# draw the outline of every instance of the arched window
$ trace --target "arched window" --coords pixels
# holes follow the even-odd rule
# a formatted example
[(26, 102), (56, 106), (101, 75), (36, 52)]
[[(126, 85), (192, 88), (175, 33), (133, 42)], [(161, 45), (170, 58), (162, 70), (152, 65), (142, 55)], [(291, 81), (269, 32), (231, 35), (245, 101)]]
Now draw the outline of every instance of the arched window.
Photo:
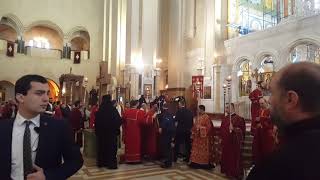
[(291, 49), (289, 58), (290, 58), (289, 60), (294, 63), (303, 61), (307, 61), (314, 62), (320, 64), (320, 46), (317, 45), (313, 43), (307, 42), (299, 44)]
[(39, 48), (54, 49), (62, 50), (63, 39), (60, 35), (56, 30), (51, 28), (44, 25), (38, 25), (32, 27), (25, 32), (26, 46), (31, 47)]
[(275, 70), (274, 61), (272, 56), (270, 55), (266, 55), (262, 57), (262, 59), (261, 64), (259, 70), (258, 69), (259, 76), (258, 80), (264, 82), (263, 87), (264, 91), (264, 95), (270, 95), (270, 83)]
[(239, 79), (239, 95), (242, 96), (248, 96), (251, 91), (252, 87), (252, 82), (250, 77), (251, 73), (250, 61), (246, 59), (242, 61), (239, 67), (239, 72), (238, 70), (237, 75)]
[(85, 60), (88, 59), (89, 59), (90, 45), (90, 37), (88, 32), (83, 30), (78, 30), (80, 31), (73, 32), (71, 35), (70, 41), (71, 47), (71, 57), (75, 57), (74, 56), (76, 53), (77, 52), (81, 54), (81, 59)]

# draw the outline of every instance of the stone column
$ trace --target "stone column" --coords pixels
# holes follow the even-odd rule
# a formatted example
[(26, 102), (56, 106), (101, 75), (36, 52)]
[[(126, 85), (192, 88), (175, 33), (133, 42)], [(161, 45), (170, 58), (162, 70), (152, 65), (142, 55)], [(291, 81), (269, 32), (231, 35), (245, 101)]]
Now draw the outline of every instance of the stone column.
[(214, 60), (216, 55), (215, 48), (215, 33), (214, 29), (215, 25), (215, 16), (214, 5), (215, 5), (214, 1), (210, 0), (206, 0), (205, 3), (205, 11), (206, 9), (205, 16), (205, 73), (204, 75), (208, 77), (213, 75), (211, 74), (212, 68), (212, 64)]
[[(215, 3), (214, 27), (214, 33), (215, 31), (214, 37), (215, 49), (214, 49), (216, 56), (224, 56), (225, 52), (224, 42), (227, 38), (227, 26), (226, 26), (228, 23), (228, 1), (224, 0), (216, 0)], [(224, 63), (222, 62), (214, 62), (217, 63)]]
[(110, 21), (110, 16), (112, 17), (111, 13), (109, 12), (112, 12), (110, 8), (110, 0), (104, 0), (104, 15), (103, 22), (104, 26), (103, 27), (103, 52), (102, 61), (108, 61), (109, 59), (109, 39)]
[(183, 6), (184, 0), (171, 0), (170, 3), (170, 7), (169, 11), (170, 16), (169, 21), (169, 42), (168, 75), (169, 76), (168, 83), (168, 87), (171, 88), (177, 88), (184, 87), (184, 82), (187, 82), (188, 80), (184, 78), (184, 60), (185, 60), (183, 56), (183, 35), (184, 31), (183, 26), (183, 20), (184, 16), (183, 11)]
[(127, 3), (126, 14), (126, 25), (125, 54), (125, 60), (123, 63), (125, 64), (126, 74), (126, 76), (129, 78), (125, 78), (125, 84), (130, 84), (130, 96), (132, 96), (136, 98), (139, 92), (138, 91), (139, 75), (137, 70), (135, 66), (134, 67), (135, 62), (139, 59), (141, 59), (141, 42), (140, 38), (141, 26), (140, 27), (141, 23), (142, 0), (127, 0), (126, 5)]
[(71, 45), (65, 38), (64, 42), (62, 54), (62, 58), (68, 59), (72, 58), (70, 57), (71, 55)]
[(25, 51), (25, 42), (21, 36), (18, 36), (18, 39), (16, 41), (18, 46), (17, 47), (17, 53), (23, 54)]
[(143, 3), (142, 8), (142, 16), (141, 49), (141, 53), (142, 61), (144, 65), (144, 72), (143, 72), (141, 88), (142, 90), (141, 95), (144, 91), (144, 84), (151, 84), (152, 86), (152, 90), (155, 85), (153, 75), (153, 70), (156, 64), (157, 53), (158, 43), (158, 36), (159, 18), (158, 14), (159, 4), (158, 0), (142, 0)]
[(131, 90), (130, 88), (131, 93), (130, 91), (131, 96), (134, 96), (132, 97), (137, 98), (139, 94), (139, 73), (136, 73), (138, 72), (134, 69), (131, 69)]
[(118, 50), (117, 46), (118, 38), (118, 11), (119, 7), (118, 7), (121, 2), (117, 0), (110, 0), (110, 14), (109, 27), (110, 25), (109, 34), (109, 43), (108, 48), (109, 50), (108, 69), (109, 67), (108, 71), (112, 76), (116, 76), (117, 72), (117, 60)]
[[(221, 92), (223, 81), (221, 83), (221, 65), (213, 65), (213, 87), (214, 91), (213, 95), (214, 103), (214, 113), (220, 113), (224, 111), (221, 108)], [(223, 94), (222, 95), (223, 97)]]

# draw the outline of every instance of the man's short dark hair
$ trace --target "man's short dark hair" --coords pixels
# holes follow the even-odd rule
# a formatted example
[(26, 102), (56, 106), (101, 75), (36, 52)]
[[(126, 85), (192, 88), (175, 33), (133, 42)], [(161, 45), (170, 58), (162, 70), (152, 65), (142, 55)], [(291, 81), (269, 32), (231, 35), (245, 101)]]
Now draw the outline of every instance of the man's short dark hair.
[(110, 94), (109, 94), (102, 96), (102, 102), (111, 102), (112, 98)]
[(35, 82), (44, 83), (42, 84), (48, 83), (47, 79), (42, 76), (38, 75), (25, 75), (18, 79), (15, 84), (15, 95), (19, 94), (26, 95), (27, 95), (28, 90), (32, 89), (31, 88), (31, 82)]
[(179, 103), (181, 106), (185, 106), (186, 104), (185, 100), (180, 100)]
[(74, 102), (75, 107), (78, 107), (80, 104), (80, 100), (78, 100)]
[(319, 94), (320, 90), (320, 66), (314, 63), (308, 62), (303, 62), (299, 63), (292, 64), (284, 70), (279, 78), (278, 85), (280, 90), (284, 93), (289, 91), (293, 91), (297, 93), (299, 97), (299, 101), (301, 109), (306, 112), (316, 113), (320, 113), (320, 98)]
[[(234, 110), (235, 108), (235, 107), (234, 103), (230, 103), (231, 106)], [(226, 106), (229, 106), (229, 103), (226, 103)]]
[(131, 100), (130, 103), (130, 107), (132, 107), (136, 106), (139, 102), (138, 100)]
[(199, 109), (200, 109), (204, 111), (205, 111), (205, 106), (203, 105), (199, 105)]

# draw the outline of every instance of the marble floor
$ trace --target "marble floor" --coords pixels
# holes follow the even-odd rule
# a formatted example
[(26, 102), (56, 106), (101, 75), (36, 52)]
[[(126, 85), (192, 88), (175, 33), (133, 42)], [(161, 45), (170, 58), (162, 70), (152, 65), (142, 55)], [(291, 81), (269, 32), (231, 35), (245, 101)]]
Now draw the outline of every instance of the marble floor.
[(90, 159), (85, 159), (85, 164), (79, 172), (69, 179), (72, 180), (84, 180), (88, 179), (95, 180), (103, 180), (107, 179), (118, 180), (194, 180), (226, 180), (227, 178), (223, 175), (219, 173), (219, 167), (215, 168), (216, 169), (210, 171), (206, 170), (198, 170), (191, 169), (185, 164), (181, 162), (175, 163), (173, 167), (169, 169), (164, 169), (160, 167), (158, 162), (147, 162), (140, 164), (134, 165), (124, 164), (120, 164), (118, 170), (111, 170), (104, 168), (99, 168), (95, 166), (94, 160)]

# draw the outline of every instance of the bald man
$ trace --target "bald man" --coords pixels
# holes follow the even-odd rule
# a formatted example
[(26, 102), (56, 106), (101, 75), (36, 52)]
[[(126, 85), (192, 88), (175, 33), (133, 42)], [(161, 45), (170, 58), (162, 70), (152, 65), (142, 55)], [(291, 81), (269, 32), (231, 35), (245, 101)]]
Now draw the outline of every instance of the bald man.
[(254, 167), (247, 178), (249, 180), (274, 180), (279, 179), (302, 180), (320, 179), (319, 165), (320, 161), (320, 80), (320, 66), (314, 63), (304, 62), (289, 65), (280, 70), (274, 77), (271, 82), (271, 119), (275, 123), (285, 139), (277, 151), (259, 165)]

